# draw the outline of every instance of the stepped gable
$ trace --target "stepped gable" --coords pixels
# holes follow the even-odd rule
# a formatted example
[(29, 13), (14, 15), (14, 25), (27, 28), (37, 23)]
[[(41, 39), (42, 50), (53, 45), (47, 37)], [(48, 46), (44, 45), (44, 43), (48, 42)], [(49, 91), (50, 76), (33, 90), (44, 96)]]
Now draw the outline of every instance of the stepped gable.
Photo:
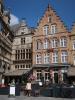
[[(60, 32), (68, 32), (68, 30), (66, 26), (59, 16), (58, 16), (56, 12), (50, 5), (49, 3), (46, 9), (44, 14), (40, 19), (37, 26), (37, 29), (41, 28), (45, 25), (48, 24), (46, 25), (50, 24), (49, 25), (56, 24), (59, 30), (57, 31)], [(48, 22), (48, 17), (51, 16), (51, 21), (52, 19), (51, 23)], [(40, 33), (41, 33), (41, 32), (40, 31)]]
[(75, 35), (75, 21), (72, 26), (71, 33), (73, 35)]

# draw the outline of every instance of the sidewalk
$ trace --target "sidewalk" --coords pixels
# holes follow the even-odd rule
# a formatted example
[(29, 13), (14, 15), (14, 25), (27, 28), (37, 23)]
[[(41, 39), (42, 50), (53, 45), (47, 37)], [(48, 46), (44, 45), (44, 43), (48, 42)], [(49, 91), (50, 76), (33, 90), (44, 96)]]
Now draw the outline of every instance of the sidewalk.
[(68, 98), (70, 99), (66, 98), (60, 98), (48, 97), (33, 97), (21, 96), (11, 97), (13, 98), (6, 96), (8, 95), (0, 95), (0, 100), (75, 100), (75, 98)]

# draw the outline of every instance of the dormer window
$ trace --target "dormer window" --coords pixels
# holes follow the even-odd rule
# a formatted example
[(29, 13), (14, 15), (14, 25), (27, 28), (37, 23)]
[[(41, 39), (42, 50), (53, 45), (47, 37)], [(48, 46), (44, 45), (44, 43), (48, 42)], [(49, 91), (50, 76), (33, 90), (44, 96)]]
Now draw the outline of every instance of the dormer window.
[(48, 18), (48, 22), (51, 23), (51, 15), (49, 15)]

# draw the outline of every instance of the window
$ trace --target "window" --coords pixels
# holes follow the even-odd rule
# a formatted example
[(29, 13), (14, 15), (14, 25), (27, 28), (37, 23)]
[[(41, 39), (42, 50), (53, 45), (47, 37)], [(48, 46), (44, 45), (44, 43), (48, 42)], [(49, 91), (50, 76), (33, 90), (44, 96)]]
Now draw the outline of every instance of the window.
[(24, 45), (25, 43), (25, 37), (23, 38), (21, 38), (21, 45)]
[(26, 49), (26, 59), (29, 59), (29, 56), (30, 52), (29, 54), (30, 49)]
[(32, 54), (30, 48), (29, 50), (29, 59), (33, 58), (32, 57)]
[(67, 51), (62, 51), (61, 56), (61, 62), (63, 63), (67, 63), (68, 61), (68, 55)]
[(30, 68), (30, 64), (26, 64), (26, 69), (29, 69)]
[(73, 57), (73, 63), (75, 66), (75, 54)]
[(48, 18), (48, 22), (51, 23), (51, 15), (49, 15)]
[(75, 49), (75, 41), (74, 39), (72, 43), (73, 49), (74, 51)]
[(67, 39), (64, 37), (60, 39), (60, 47), (67, 47)]
[(41, 64), (41, 58), (42, 60), (41, 55), (42, 54), (37, 54), (36, 57), (36, 64)]
[(46, 71), (45, 74), (45, 81), (49, 81), (50, 77), (50, 73)]
[(57, 51), (53, 53), (52, 54), (52, 63), (58, 63), (58, 52)]
[(42, 46), (41, 48), (42, 44), (40, 40), (39, 39), (36, 43), (38, 44), (36, 44), (37, 46), (37, 50), (42, 48)]
[(49, 64), (50, 63), (49, 59), (50, 61), (49, 53), (45, 53), (44, 56), (44, 64)]
[(23, 49), (23, 59), (25, 59), (25, 49)]
[(52, 41), (51, 39), (51, 47), (54, 48), (58, 47), (58, 43), (57, 39), (53, 39)]
[(23, 50), (21, 50), (21, 59), (23, 59)]
[(21, 32), (21, 35), (24, 35), (24, 32)]
[(41, 70), (37, 70), (36, 74), (37, 72), (37, 81), (41, 81), (41, 79), (42, 75)]
[(47, 25), (45, 25), (43, 29), (44, 33), (44, 35), (48, 35), (49, 33), (49, 26)]
[(18, 60), (20, 59), (20, 50), (16, 50), (15, 53), (15, 59)]
[(51, 34), (53, 34), (57, 33), (57, 26), (55, 25), (51, 25)]
[(45, 39), (44, 42), (44, 49), (48, 49), (49, 47), (49, 43), (48, 39)]
[(19, 69), (19, 65), (15, 65), (15, 69)]

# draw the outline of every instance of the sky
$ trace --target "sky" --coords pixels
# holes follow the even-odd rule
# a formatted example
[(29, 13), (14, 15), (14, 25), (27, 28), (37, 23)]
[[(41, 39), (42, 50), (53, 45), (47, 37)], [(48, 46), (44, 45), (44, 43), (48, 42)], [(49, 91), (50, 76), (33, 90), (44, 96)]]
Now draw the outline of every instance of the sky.
[(32, 27), (36, 27), (37, 25), (38, 20), (43, 16), (48, 5), (49, 3), (56, 12), (59, 17), (60, 15), (61, 20), (64, 21), (65, 25), (70, 29), (75, 21), (75, 0), (4, 0), (4, 4), (6, 9), (10, 9), (11, 15), (11, 25), (18, 23), (20, 20), (24, 18), (26, 21), (28, 26)]

